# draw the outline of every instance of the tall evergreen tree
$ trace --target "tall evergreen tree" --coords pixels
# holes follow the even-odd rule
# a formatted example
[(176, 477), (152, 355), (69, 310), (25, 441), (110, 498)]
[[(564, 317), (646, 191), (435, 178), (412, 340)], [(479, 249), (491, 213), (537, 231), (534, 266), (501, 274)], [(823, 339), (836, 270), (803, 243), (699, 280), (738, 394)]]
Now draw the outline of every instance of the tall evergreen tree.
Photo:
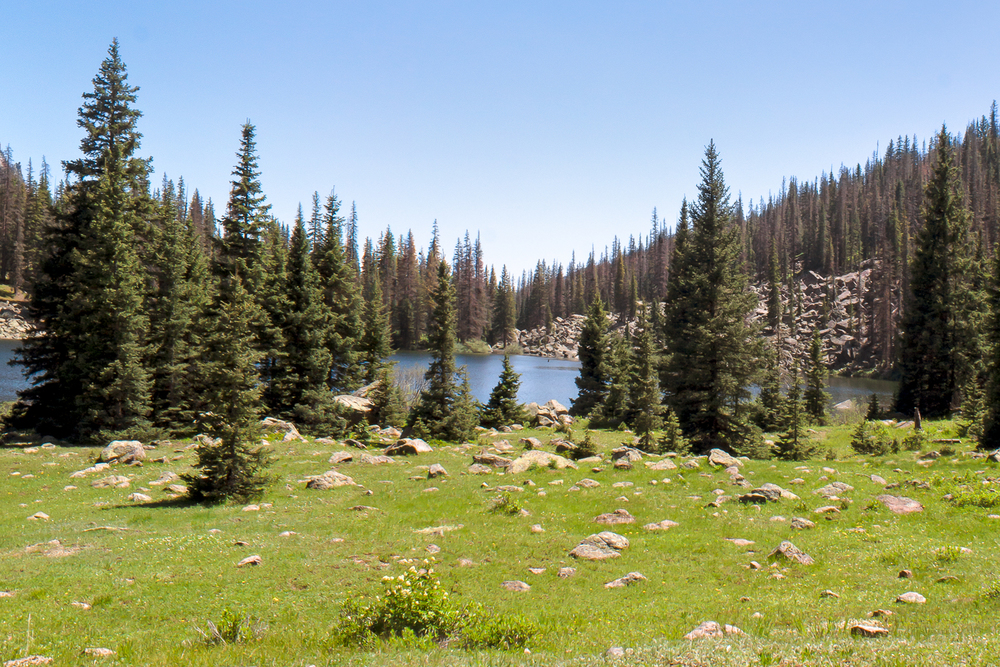
[(818, 330), (813, 333), (806, 371), (806, 388), (804, 396), (804, 408), (807, 414), (818, 424), (826, 424), (826, 407), (830, 398), (825, 389), (828, 373), (823, 347), (823, 343)]
[(967, 266), (968, 213), (965, 207), (950, 137), (943, 126), (937, 138), (937, 156), (930, 179), (925, 187), (923, 211), (924, 225), (920, 231), (913, 263), (908, 307), (901, 325), (900, 364), (901, 376), (896, 405), (898, 411), (908, 414), (918, 408), (924, 417), (947, 415), (959, 391), (960, 355), (964, 343), (959, 327), (965, 313), (960, 312), (959, 303)]
[(494, 296), (492, 321), (493, 325), (492, 340), (494, 344), (500, 344), (505, 348), (517, 341), (515, 337), (516, 309), (514, 298), (514, 291), (510, 276), (505, 265), (501, 272), (501, 278)]
[(1000, 253), (996, 253), (993, 262), (993, 278), (989, 296), (990, 315), (987, 326), (990, 354), (986, 364), (987, 383), (986, 396), (987, 400), (982, 432), (979, 438), (979, 448), (989, 450), (1000, 449)]
[(425, 376), (427, 384), (410, 415), (409, 425), (418, 436), (454, 441), (461, 441), (471, 436), (475, 425), (468, 412), (475, 407), (469, 400), (467, 377), (461, 389), (458, 384), (454, 353), (456, 341), (455, 296), (447, 264), (442, 260), (438, 264), (436, 286), (431, 295), (434, 308), (428, 326), (428, 343), (431, 356), (431, 362)]
[(630, 420), (634, 430), (639, 435), (642, 448), (647, 451), (653, 451), (653, 432), (663, 426), (662, 414), (664, 410), (662, 403), (662, 396), (659, 385), (657, 360), (652, 328), (646, 314), (645, 307), (641, 307), (638, 314), (638, 324), (639, 332), (635, 349), (634, 372), (632, 376)]
[(488, 427), (498, 427), (521, 422), (526, 416), (523, 408), (517, 399), (518, 390), (520, 385), (520, 376), (511, 365), (509, 355), (504, 355), (502, 369), (497, 384), (492, 390), (487, 404), (483, 407), (481, 421), (482, 425)]
[(47, 334), (23, 341), (15, 363), (20, 364), (33, 385), (21, 393), (13, 413), (15, 422), (59, 435), (98, 440), (117, 435), (138, 435), (148, 427), (151, 382), (147, 359), (149, 324), (143, 305), (146, 277), (139, 250), (154, 212), (148, 192), (148, 161), (135, 156), (141, 137), (136, 124), (142, 113), (133, 107), (138, 88), (130, 85), (115, 39), (94, 80), (94, 92), (85, 93), (77, 124), (86, 132), (81, 144), (83, 157), (63, 164), (73, 180), (67, 188), (56, 228), (50, 230), (48, 241), (53, 250), (42, 266), (33, 289), (30, 312)]
[(595, 408), (603, 403), (607, 394), (609, 381), (606, 356), (608, 349), (608, 325), (607, 316), (599, 295), (595, 295), (582, 329), (578, 344), (578, 355), (581, 365), (579, 375), (575, 381), (579, 392), (577, 398), (573, 400), (570, 412), (576, 416), (588, 416)]
[(756, 307), (756, 297), (750, 289), (741, 259), (740, 229), (735, 223), (715, 144), (709, 143), (702, 165), (698, 199), (692, 208), (692, 227), (683, 251), (684, 295), (680, 302), (672, 305), (676, 328), (667, 342), (669, 354), (666, 371), (669, 404), (676, 410), (682, 427), (696, 449), (703, 452), (715, 446), (745, 452), (753, 451), (756, 438), (752, 428), (741, 419), (739, 403), (748, 396), (748, 388), (757, 375), (763, 348), (757, 328), (749, 323), (749, 316)]
[(381, 368), (386, 365), (386, 358), (392, 353), (391, 342), (391, 334), (389, 312), (383, 301), (378, 270), (375, 269), (366, 291), (362, 326), (363, 332), (358, 346), (359, 362), (363, 370), (362, 378), (365, 383), (375, 382)]

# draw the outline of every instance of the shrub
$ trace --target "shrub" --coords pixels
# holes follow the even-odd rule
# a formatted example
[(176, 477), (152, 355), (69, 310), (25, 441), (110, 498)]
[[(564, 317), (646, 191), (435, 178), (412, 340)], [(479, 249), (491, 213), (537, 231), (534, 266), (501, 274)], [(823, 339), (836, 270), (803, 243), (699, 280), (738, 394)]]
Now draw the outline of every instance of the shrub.
[(592, 432), (588, 431), (585, 434), (584, 440), (578, 444), (577, 448), (571, 451), (571, 457), (576, 460), (577, 460), (598, 455), (598, 445), (594, 437)]
[(522, 508), (512, 497), (509, 493), (500, 493), (491, 500), (489, 511), (496, 514), (517, 515), (521, 513)]
[(206, 631), (194, 626), (195, 630), (201, 635), (205, 643), (209, 645), (220, 645), (242, 643), (260, 639), (265, 631), (267, 626), (260, 619), (252, 618), (247, 614), (239, 614), (227, 608), (222, 611), (218, 625), (209, 620), (206, 621)]
[(373, 598), (349, 599), (343, 605), (338, 621), (331, 634), (332, 644), (346, 647), (372, 649), (381, 640), (397, 638), (420, 646), (420, 640), (433, 641), (454, 638), (458, 644), (467, 648), (487, 648), (510, 649), (523, 647), (539, 631), (536, 625), (520, 616), (494, 615), (477, 605), (458, 610), (442, 586), (439, 578), (431, 567), (431, 561), (423, 561), (427, 567), (419, 569), (413, 567), (397, 577), (383, 577), (383, 593)]
[(494, 648), (507, 650), (524, 647), (538, 632), (537, 624), (518, 615), (495, 615), (476, 610), (463, 614), (460, 644), (465, 648), (472, 649)]
[(887, 427), (879, 421), (866, 420), (859, 423), (852, 436), (851, 446), (857, 454), (876, 456), (882, 456), (898, 450), (898, 445), (893, 439)]
[(928, 441), (928, 438), (924, 431), (917, 431), (915, 430), (903, 439), (902, 448), (906, 451), (920, 451)]
[(345, 646), (371, 647), (376, 639), (402, 636), (406, 630), (417, 636), (428, 636), (439, 638), (446, 636), (455, 625), (456, 615), (451, 611), (447, 592), (442, 589), (439, 578), (426, 560), (428, 567), (419, 569), (411, 566), (407, 571), (396, 577), (383, 577), (383, 593), (372, 600), (350, 599), (343, 606), (338, 624), (333, 633), (333, 642)]

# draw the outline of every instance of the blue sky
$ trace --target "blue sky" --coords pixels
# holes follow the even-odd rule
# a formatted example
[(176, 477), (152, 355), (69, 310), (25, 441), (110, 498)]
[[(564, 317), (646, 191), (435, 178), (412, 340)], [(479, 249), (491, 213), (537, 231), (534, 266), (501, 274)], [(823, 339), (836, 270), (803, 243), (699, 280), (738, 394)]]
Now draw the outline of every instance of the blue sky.
[(313, 190), (325, 196), (333, 186), (347, 205), (356, 200), (363, 235), (411, 230), (425, 247), (435, 218), (447, 249), (467, 230), (481, 234), (488, 262), (521, 271), (542, 258), (561, 262), (647, 230), (653, 206), (672, 224), (685, 194), (693, 197), (705, 144), (715, 139), (730, 189), (754, 201), (780, 189), (783, 176), (812, 179), (825, 170), (861, 163), (901, 133), (926, 139), (945, 121), (953, 131), (984, 114), (1000, 92), (999, 2), (857, 2), (503, 2), (63, 2), (37, 1), (3, 7), (0, 35), (5, 47), (0, 93), (0, 144), (10, 145), (18, 161), (45, 157), (55, 167), (78, 152), (77, 110), (114, 36), (138, 92), (144, 155), (153, 157), (156, 177), (181, 177), (224, 210), (241, 124), (248, 118), (256, 125), (263, 187), (277, 217), (291, 222), (299, 201), (308, 208)]

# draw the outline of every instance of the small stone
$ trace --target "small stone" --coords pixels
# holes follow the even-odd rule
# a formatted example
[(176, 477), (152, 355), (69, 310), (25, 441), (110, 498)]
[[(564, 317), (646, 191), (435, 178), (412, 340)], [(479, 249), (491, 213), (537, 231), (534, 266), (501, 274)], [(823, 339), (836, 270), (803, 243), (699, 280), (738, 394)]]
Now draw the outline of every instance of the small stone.
[(431, 554), (435, 554), (440, 553), (441, 549), (438, 545), (434, 544), (430, 544), (426, 546), (426, 551)]
[(18, 659), (10, 660), (3, 663), (4, 667), (29, 667), (37, 665), (47, 665), (53, 663), (53, 658), (47, 656), (33, 655)]
[(915, 604), (922, 604), (926, 603), (926, 599), (922, 594), (910, 591), (912, 592), (907, 592), (900, 595), (896, 598), (896, 603)]
[(115, 651), (107, 648), (95, 647), (93, 648), (85, 648), (83, 652), (85, 655), (93, 657), (109, 657), (115, 655)]
[(866, 616), (870, 618), (888, 617), (893, 616), (894, 612), (887, 610), (882, 609), (878, 609), (868, 613)]
[(728, 634), (742, 635), (745, 633), (737, 627), (730, 625), (721, 625), (714, 621), (705, 621), (684, 636), (684, 639), (693, 640), (704, 638), (720, 638)]
[(541, 533), (545, 532), (544, 528), (539, 524), (535, 524), (530, 527), (530, 531), (533, 533)]
[(38, 512), (28, 518), (28, 520), (47, 520), (51, 517), (43, 512)]
[(299, 534), (294, 531), (284, 531), (280, 533), (279, 532), (279, 537), (288, 537), (293, 536)]
[(611, 513), (602, 514), (595, 518), (594, 522), (608, 525), (629, 524), (634, 523), (635, 519), (626, 509), (618, 509)]
[(575, 486), (583, 488), (595, 488), (600, 486), (600, 483), (597, 481), (589, 478), (585, 478), (577, 482)]
[(428, 470), (428, 478), (446, 477), (449, 476), (447, 472), (444, 467), (439, 464), (435, 463), (430, 466)]
[(631, 585), (640, 581), (645, 581), (648, 579), (639, 572), (629, 572), (629, 573), (620, 578), (607, 583), (603, 586), (606, 588), (622, 588)]
[(763, 617), (763, 615), (759, 612), (754, 612), (756, 613), (752, 614), (752, 618), (757, 619), (762, 619)]
[(849, 629), (850, 635), (855, 636), (873, 638), (887, 636), (890, 632), (885, 628), (870, 624), (854, 624)]
[(615, 646), (608, 649), (604, 652), (605, 657), (612, 658), (616, 658), (625, 657), (626, 653), (624, 648)]
[(752, 570), (758, 570), (762, 569), (762, 565), (756, 561), (751, 561), (748, 567)]
[(728, 541), (739, 547), (746, 547), (754, 545), (756, 543), (753, 541), (740, 538), (724, 538), (725, 541)]
[(545, 574), (543, 573), (547, 570), (544, 568), (528, 568), (528, 571), (533, 574), (538, 575)]
[(501, 587), (506, 590), (514, 592), (525, 592), (530, 591), (531, 587), (530, 585), (522, 581), (516, 580), (506, 581), (502, 582)]
[(438, 492), (440, 488), (436, 487), (429, 487), (424, 489), (420, 492), (425, 493), (431, 493)]
[(131, 494), (127, 497), (128, 500), (134, 502), (149, 502), (153, 499), (151, 497), (145, 494), (136, 492)]
[(914, 577), (914, 573), (910, 569), (905, 569), (900, 571), (897, 578), (906, 579), (911, 579)]
[(165, 490), (170, 493), (178, 495), (186, 495), (188, 492), (188, 488), (184, 485), (176, 484), (172, 484), (167, 486)]
[(816, 524), (810, 520), (800, 517), (793, 517), (790, 524), (793, 529), (800, 530), (805, 530), (815, 528)]
[(241, 568), (249, 566), (257, 566), (262, 564), (262, 557), (259, 555), (252, 555), (245, 558), (238, 563), (237, 563), (236, 567)]
[(828, 589), (821, 592), (820, 595), (821, 598), (834, 598), (839, 599), (840, 597), (838, 593)]
[(467, 559), (463, 558), (458, 560), (457, 564), (461, 567), (470, 567), (475, 565), (474, 561)]
[(650, 531), (669, 530), (669, 529), (680, 525), (678, 523), (670, 520), (665, 519), (659, 522), (646, 524), (643, 528)]
[(780, 556), (786, 559), (805, 565), (810, 565), (814, 563), (813, 558), (800, 550), (793, 544), (787, 541), (784, 541), (768, 555), (772, 558)]
[(255, 512), (260, 510), (260, 509), (259, 505), (253, 504), (249, 504), (251, 505), (244, 506), (242, 509), (243, 512)]
[(563, 567), (558, 569), (557, 576), (560, 578), (567, 578), (573, 576), (576, 572), (576, 568), (568, 567)]
[(91, 609), (93, 607), (89, 603), (78, 601), (72, 601), (71, 605), (82, 610), (86, 611)]
[(840, 508), (833, 506), (823, 506), (813, 511), (814, 514), (823, 515), (833, 515), (840, 514), (841, 511)]
[(905, 515), (905, 514), (922, 512), (924, 508), (922, 504), (912, 499), (905, 497), (886, 495), (878, 495), (876, 499), (892, 512), (896, 514)]

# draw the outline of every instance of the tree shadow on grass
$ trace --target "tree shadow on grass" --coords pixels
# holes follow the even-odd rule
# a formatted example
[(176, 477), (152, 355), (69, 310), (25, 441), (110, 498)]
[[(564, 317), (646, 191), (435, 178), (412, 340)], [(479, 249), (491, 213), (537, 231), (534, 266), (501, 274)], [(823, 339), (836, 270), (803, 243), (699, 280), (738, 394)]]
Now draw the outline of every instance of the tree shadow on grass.
[(138, 503), (134, 503), (111, 505), (107, 505), (102, 509), (146, 509), (169, 508), (186, 508), (205, 505), (192, 499), (188, 496), (177, 496), (175, 497), (167, 498)]

